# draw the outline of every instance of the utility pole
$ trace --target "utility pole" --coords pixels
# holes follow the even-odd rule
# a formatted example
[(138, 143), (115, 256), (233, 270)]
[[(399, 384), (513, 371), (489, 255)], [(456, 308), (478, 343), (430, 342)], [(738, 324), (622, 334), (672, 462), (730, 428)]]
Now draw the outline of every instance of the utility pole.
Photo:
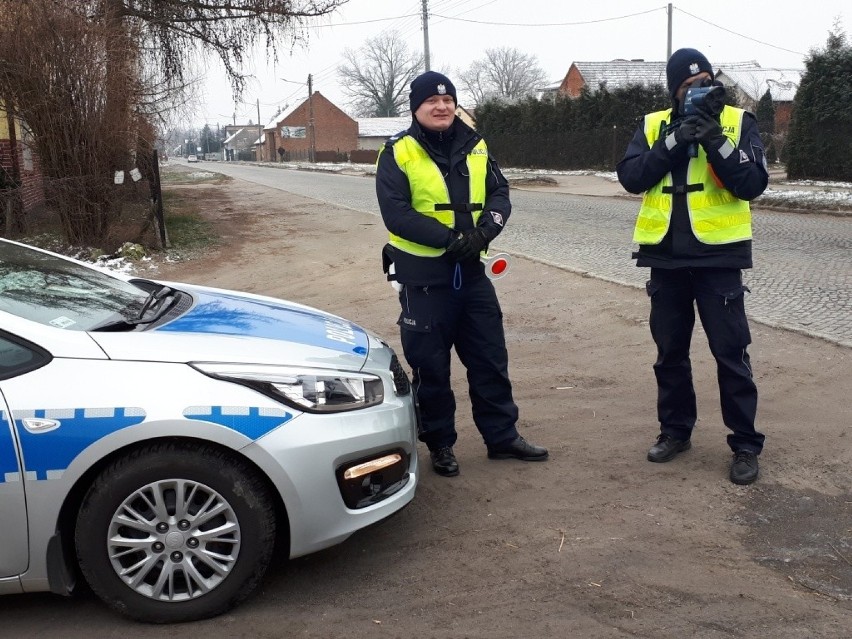
[(314, 163), (315, 161), (316, 143), (314, 121), (314, 116), (312, 96), (313, 92), (312, 87), (312, 75), (309, 73), (307, 82), (309, 97), (308, 95), (309, 117), (308, 125), (309, 143), (309, 162)]
[(429, 46), (428, 23), (428, 0), (422, 0), (422, 24), (424, 39), (424, 55), (425, 71), (430, 71), (430, 53)]
[(667, 9), (668, 22), (667, 35), (667, 51), (666, 60), (670, 59), (672, 52), (672, 4), (668, 2)]
[(261, 151), (262, 153), (262, 146), (261, 142), (262, 134), (262, 126), (260, 118), (260, 112), (259, 97), (257, 100), (257, 106), (258, 128), (258, 142), (257, 161), (262, 161)]

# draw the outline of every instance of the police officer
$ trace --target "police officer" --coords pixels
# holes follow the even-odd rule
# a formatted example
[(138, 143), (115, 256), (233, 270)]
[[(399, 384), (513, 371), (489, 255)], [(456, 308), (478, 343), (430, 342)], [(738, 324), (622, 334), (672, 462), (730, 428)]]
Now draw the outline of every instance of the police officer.
[(695, 115), (683, 116), (687, 88), (721, 86), (713, 80), (713, 68), (703, 54), (687, 47), (674, 52), (665, 67), (672, 108), (646, 115), (617, 167), (618, 179), (629, 193), (644, 193), (632, 240), (638, 244), (637, 266), (651, 268), (647, 289), (651, 301), (650, 328), (658, 353), (654, 367), (658, 390), (657, 404), (660, 434), (646, 456), (653, 462), (666, 462), (690, 448), (697, 412), (689, 353), (695, 318), (695, 305), (717, 365), (722, 417), (730, 432), (726, 441), (734, 453), (729, 476), (735, 484), (750, 484), (758, 478), (758, 459), (765, 437), (755, 429), (757, 392), (746, 347), (751, 341), (745, 310), (741, 269), (752, 268), (752, 231), (749, 201), (762, 194), (769, 180), (764, 151), (754, 116), (744, 110), (707, 101)]
[(455, 426), (455, 401), (450, 380), (451, 350), (453, 346), (467, 373), (474, 422), (486, 444), (489, 459), (547, 460), (548, 450), (528, 443), (517, 431), (518, 408), (513, 400), (500, 306), (492, 282), (486, 277), (480, 257), (503, 228), (511, 212), (508, 184), (480, 135), (455, 116), (457, 91), (448, 77), (430, 70), (414, 79), (410, 86), (411, 127), (386, 141), (377, 160), (376, 188), (379, 205), (390, 239), (383, 252), (385, 270), (397, 285), (402, 311), (398, 322), (404, 355), (412, 370), (413, 386), (421, 413), (420, 439), (428, 446), (434, 471), (443, 476), (459, 475), (459, 467), (452, 448), (457, 438)]

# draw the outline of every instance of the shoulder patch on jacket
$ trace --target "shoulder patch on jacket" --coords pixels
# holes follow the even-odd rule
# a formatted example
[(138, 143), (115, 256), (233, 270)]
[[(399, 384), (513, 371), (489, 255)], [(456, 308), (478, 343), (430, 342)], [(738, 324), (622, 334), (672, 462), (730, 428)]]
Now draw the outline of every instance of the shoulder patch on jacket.
[(404, 130), (396, 134), (389, 138), (385, 142), (385, 146), (389, 148), (391, 147), (404, 137), (409, 134), (408, 130)]

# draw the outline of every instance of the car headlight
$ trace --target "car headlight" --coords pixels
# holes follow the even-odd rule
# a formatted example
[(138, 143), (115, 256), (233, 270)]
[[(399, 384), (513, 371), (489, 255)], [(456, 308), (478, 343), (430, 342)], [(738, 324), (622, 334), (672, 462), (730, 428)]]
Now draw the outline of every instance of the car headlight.
[(382, 379), (375, 375), (356, 372), (300, 367), (206, 363), (191, 363), (193, 367), (208, 376), (248, 386), (278, 401), (304, 412), (329, 413), (361, 409), (381, 404), (384, 400), (384, 391)]

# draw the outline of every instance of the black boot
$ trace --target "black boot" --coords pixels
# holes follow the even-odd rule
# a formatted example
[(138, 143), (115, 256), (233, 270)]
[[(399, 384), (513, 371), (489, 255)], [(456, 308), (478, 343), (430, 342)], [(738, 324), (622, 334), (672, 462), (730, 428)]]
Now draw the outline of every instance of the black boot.
[(443, 447), (430, 452), (431, 459), (433, 468), (436, 473), (443, 476), (455, 476), (459, 474), (459, 466), (455, 456), (451, 447)]
[(691, 448), (691, 440), (678, 440), (666, 434), (660, 434), (656, 443), (650, 448), (647, 455), (647, 459), (652, 462), (659, 463), (670, 461), (679, 453), (687, 450)]
[(548, 452), (545, 448), (528, 443), (523, 437), (519, 436), (517, 438), (507, 443), (500, 446), (488, 449), (488, 457), (491, 459), (519, 459), (525, 461), (545, 461), (548, 457)]
[(730, 469), (730, 480), (734, 483), (740, 485), (745, 485), (753, 483), (758, 478), (759, 472), (759, 468), (757, 455), (751, 451), (743, 450), (739, 450), (735, 452)]

